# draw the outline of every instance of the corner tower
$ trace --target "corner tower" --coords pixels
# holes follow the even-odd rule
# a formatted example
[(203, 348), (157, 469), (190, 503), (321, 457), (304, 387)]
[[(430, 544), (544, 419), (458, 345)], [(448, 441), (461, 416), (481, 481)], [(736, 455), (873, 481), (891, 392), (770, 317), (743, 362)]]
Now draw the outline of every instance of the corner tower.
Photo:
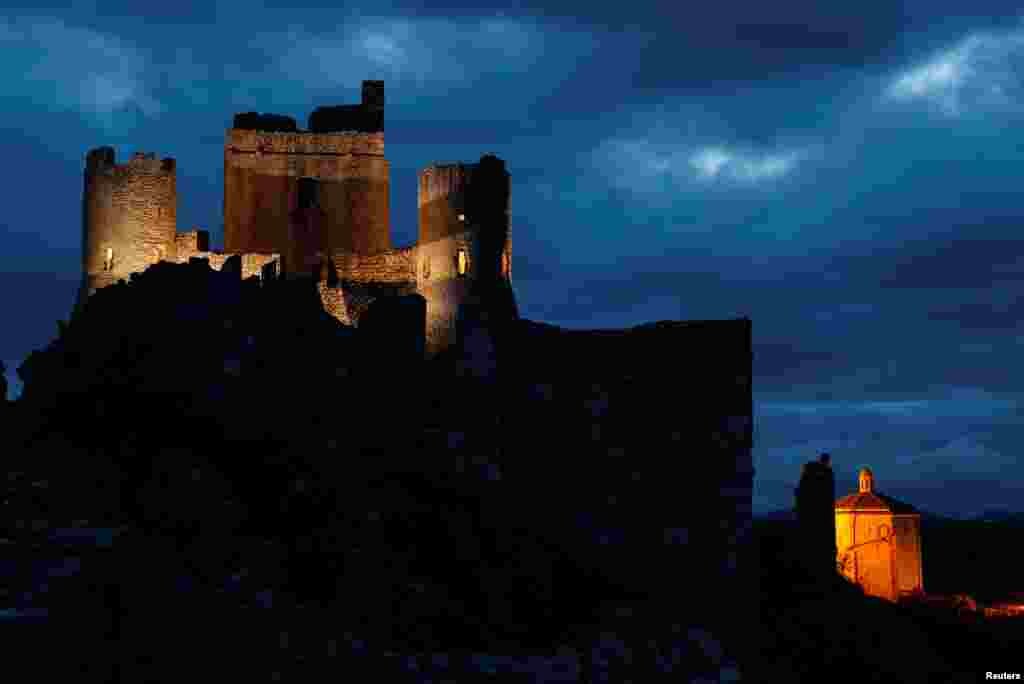
[(510, 176), (503, 161), (492, 155), (486, 155), (476, 164), (433, 164), (420, 172), (418, 185), (419, 239), (416, 258), (417, 289), (427, 300), (427, 355), (435, 354), (457, 341), (457, 323), (472, 309), (476, 312), (485, 311), (492, 317), (516, 317), (517, 313), (511, 289), (510, 190)]
[(116, 164), (114, 150), (110, 147), (99, 147), (87, 153), (84, 177), (82, 245), (83, 280), (78, 300), (79, 306), (97, 289), (124, 279), (161, 260), (174, 260), (175, 254), (176, 208), (177, 203), (175, 162), (172, 158), (156, 159), (155, 154), (135, 153), (126, 164)]
[(315, 191), (315, 203), (322, 210), (326, 242), (331, 250), (371, 255), (391, 249), (389, 215), (389, 166), (384, 154), (384, 85), (382, 81), (363, 81), (361, 104), (319, 107), (309, 115), (308, 131), (300, 131), (290, 117), (252, 113), (236, 115), (227, 135), (224, 160), (224, 247), (227, 252), (260, 253), (287, 253), (291, 218), (300, 207), (299, 180), (307, 179), (302, 192)]

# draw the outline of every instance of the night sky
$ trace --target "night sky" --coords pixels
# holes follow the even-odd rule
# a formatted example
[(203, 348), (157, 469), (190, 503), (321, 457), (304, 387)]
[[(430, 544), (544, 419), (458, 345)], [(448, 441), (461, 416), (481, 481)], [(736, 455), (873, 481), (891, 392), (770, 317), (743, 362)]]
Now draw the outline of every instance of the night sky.
[[(433, 2), (297, 9), (290, 3), (204, 2), (78, 3), (76, 10), (42, 4), (0, 12), (0, 176), (5, 197), (0, 209), (0, 357), (12, 368), (56, 334), (56, 320), (69, 314), (79, 273), (83, 155), (94, 146), (113, 145), (121, 162), (138, 150), (174, 157), (178, 162), (179, 231), (199, 225), (222, 245), (222, 144), (233, 113), (253, 110), (293, 115), (302, 126), (317, 105), (357, 102), (362, 79), (385, 79), (393, 241), (400, 246), (416, 239), (416, 171), (433, 161), (474, 161), (488, 151), (505, 159), (513, 178), (513, 278), (522, 313), (529, 318), (577, 328), (622, 327), (654, 320), (751, 317), (754, 325), (756, 513), (790, 506), (801, 463), (829, 450), (837, 467), (837, 495), (856, 489), (856, 468), (871, 465), (880, 490), (936, 513), (967, 515), (1024, 501), (1023, 427), (1024, 201), (1024, 27), (1014, 3), (921, 1), (876, 3), (719, 1), (634, 3), (534, 2), (467, 6)], [(682, 385), (673, 400), (684, 413), (689, 390)]]

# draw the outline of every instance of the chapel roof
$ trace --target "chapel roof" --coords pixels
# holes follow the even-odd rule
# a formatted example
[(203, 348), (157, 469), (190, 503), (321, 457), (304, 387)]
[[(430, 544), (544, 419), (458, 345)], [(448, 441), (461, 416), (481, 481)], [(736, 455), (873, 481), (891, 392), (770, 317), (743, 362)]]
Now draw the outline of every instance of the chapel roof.
[(857, 492), (835, 500), (835, 510), (875, 510), (901, 514), (909, 514), (918, 513), (917, 508), (886, 495), (875, 492)]
[(888, 496), (875, 491), (875, 483), (874, 476), (871, 470), (865, 467), (860, 470), (858, 479), (859, 491), (836, 500), (834, 508), (838, 510), (879, 511), (900, 514), (917, 514), (917, 510), (912, 506)]

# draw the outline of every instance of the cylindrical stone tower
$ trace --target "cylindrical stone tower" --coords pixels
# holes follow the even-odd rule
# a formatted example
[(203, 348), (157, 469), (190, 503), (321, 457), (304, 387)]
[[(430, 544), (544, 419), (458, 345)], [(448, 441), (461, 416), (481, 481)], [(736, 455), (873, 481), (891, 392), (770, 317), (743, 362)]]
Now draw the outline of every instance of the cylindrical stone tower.
[(84, 177), (82, 247), (83, 280), (78, 302), (79, 306), (96, 290), (130, 276), (161, 260), (173, 260), (175, 256), (176, 212), (176, 188), (175, 161), (170, 158), (158, 159), (152, 154), (137, 153), (125, 164), (116, 164), (114, 150), (110, 147), (100, 147), (87, 153)]
[(476, 309), (485, 308), (489, 313), (515, 317), (516, 313), (510, 285), (511, 257), (509, 218), (509, 199), (510, 177), (502, 160), (488, 154), (475, 164), (435, 164), (420, 172), (418, 195), (419, 219), (419, 241), (417, 251), (417, 288), (427, 301), (427, 353), (432, 356), (456, 341), (456, 324), (470, 302)]

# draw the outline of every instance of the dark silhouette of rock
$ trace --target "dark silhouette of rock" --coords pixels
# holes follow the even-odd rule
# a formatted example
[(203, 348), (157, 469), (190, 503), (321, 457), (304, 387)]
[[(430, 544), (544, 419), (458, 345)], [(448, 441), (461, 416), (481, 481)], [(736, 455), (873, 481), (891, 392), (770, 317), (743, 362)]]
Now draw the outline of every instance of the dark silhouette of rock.
[(418, 363), (424, 356), (425, 340), (426, 300), (419, 293), (379, 298), (373, 301), (359, 319), (359, 332), (366, 345), (368, 361), (375, 365), (400, 364), (404, 366)]
[[(721, 586), (750, 607), (742, 521), (751, 482), (742, 465), (750, 443), (749, 321), (646, 326), (610, 333), (571, 332), (514, 318), (496, 326), (488, 310), (472, 312), (461, 321), (488, 332), (499, 372), (487, 379), (457, 373), (459, 354), (423, 361), (424, 299), (380, 290), (353, 329), (324, 312), (316, 283), (306, 278), (242, 280), (236, 268), (213, 271), (205, 258), (184, 264), (158, 263), (127, 283), (102, 288), (88, 299), (61, 336), (18, 368), (25, 386), (8, 462), (27, 474), (13, 481), (3, 534), (30, 536), (35, 523), (70, 528), (77, 519), (126, 530), (94, 560), (82, 558), (82, 579), (52, 590), (61, 603), (60, 640), (86, 632), (87, 617), (104, 610), (101, 587), (118, 587), (120, 653), (151, 653), (151, 662), (130, 658), (121, 663), (123, 680), (174, 679), (185, 671), (182, 649), (195, 659), (227, 657), (261, 675), (300, 660), (336, 667), (325, 642), (334, 638), (336, 653), (397, 682), (413, 680), (384, 652), (467, 654), (438, 673), (438, 680), (462, 671), (470, 653), (551, 654), (559, 645), (584, 655), (589, 669), (628, 679), (634, 671), (658, 676), (657, 656), (685, 646), (688, 628), (705, 630), (710, 654), (678, 667), (685, 675), (713, 679), (745, 657), (741, 631), (721, 616), (711, 596), (687, 597), (691, 586)], [(61, 660), (69, 669), (114, 655), (99, 631)], [(677, 367), (702, 406), (683, 413), (661, 401)], [(616, 644), (606, 657), (596, 650), (613, 622), (617, 637), (647, 663), (630, 666)], [(679, 469), (682, 442), (716, 457)], [(701, 481), (681, 503), (674, 483)], [(686, 615), (657, 608), (686, 600)], [(309, 679), (283, 668), (282, 680)], [(457, 680), (477, 681), (481, 668)], [(740, 532), (723, 534), (723, 520)]]
[(824, 580), (833, 580), (836, 573), (835, 503), (835, 484), (829, 454), (822, 454), (817, 461), (811, 461), (805, 464), (796, 491), (796, 511), (800, 535), (806, 557), (813, 574)]

